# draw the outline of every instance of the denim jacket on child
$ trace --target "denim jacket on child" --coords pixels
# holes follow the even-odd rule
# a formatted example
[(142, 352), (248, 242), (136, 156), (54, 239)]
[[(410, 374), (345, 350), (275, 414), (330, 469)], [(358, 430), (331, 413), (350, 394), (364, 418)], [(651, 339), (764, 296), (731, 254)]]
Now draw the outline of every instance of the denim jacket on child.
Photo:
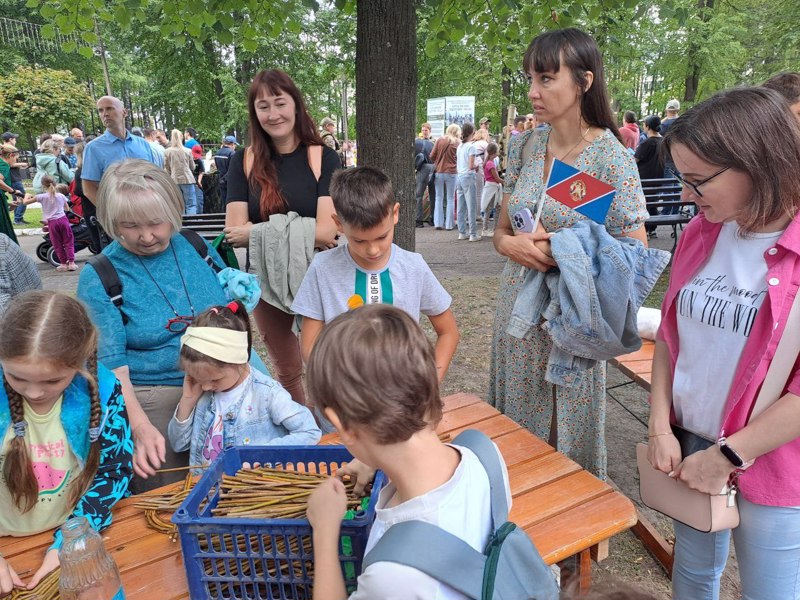
[[(229, 408), (224, 416), (223, 450), (235, 446), (262, 445), (315, 445), (321, 439), (321, 433), (309, 409), (293, 401), (289, 393), (275, 380), (251, 367), (248, 384), (249, 388), (238, 402)], [(201, 465), (207, 463), (202, 454), (207, 432), (214, 419), (213, 394), (207, 391), (199, 400), (192, 414), (183, 422), (178, 421), (174, 414), (168, 426), (168, 436), (174, 451), (179, 452), (190, 449), (190, 465)]]
[(613, 238), (603, 226), (588, 219), (556, 232), (550, 240), (553, 257), (559, 269), (543, 273), (533, 269), (529, 272), (516, 299), (507, 334), (523, 339), (532, 328), (540, 324), (550, 335), (554, 344), (548, 360), (546, 380), (557, 385), (576, 387), (581, 385), (584, 371), (593, 367), (596, 362), (638, 350), (642, 344), (637, 329), (636, 313), (670, 260), (670, 252), (647, 248), (640, 242), (629, 237)]

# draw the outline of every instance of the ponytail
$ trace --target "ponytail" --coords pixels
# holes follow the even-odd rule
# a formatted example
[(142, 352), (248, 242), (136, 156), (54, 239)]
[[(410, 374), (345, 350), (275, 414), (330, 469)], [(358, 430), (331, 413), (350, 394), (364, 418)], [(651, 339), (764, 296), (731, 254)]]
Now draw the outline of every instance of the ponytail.
[(8, 399), (14, 435), (10, 443), (3, 467), (3, 473), (9, 492), (14, 503), (21, 512), (25, 513), (33, 509), (38, 500), (39, 486), (33, 470), (33, 466), (28, 447), (24, 437), (26, 426), (24, 418), (23, 397), (12, 388), (4, 376), (3, 383)]
[(75, 506), (88, 489), (92, 482), (99, 466), (100, 450), (100, 427), (102, 416), (102, 408), (99, 393), (97, 372), (98, 368), (97, 354), (96, 349), (87, 360), (86, 371), (82, 373), (87, 382), (90, 399), (90, 411), (89, 434), (90, 448), (83, 469), (74, 483), (69, 498), (70, 506)]

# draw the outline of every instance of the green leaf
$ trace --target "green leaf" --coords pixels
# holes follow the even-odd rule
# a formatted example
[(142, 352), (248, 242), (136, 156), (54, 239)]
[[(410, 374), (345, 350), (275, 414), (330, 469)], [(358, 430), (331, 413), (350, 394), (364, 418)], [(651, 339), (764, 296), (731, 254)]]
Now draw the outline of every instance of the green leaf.
[(40, 3), (40, 0), (27, 0), (26, 4), (25, 5), (26, 8), (31, 8), (31, 9), (39, 7)]
[(46, 24), (40, 29), (40, 33), (44, 38), (49, 39), (55, 39), (55, 27), (51, 24)]
[(41, 16), (47, 19), (51, 19), (58, 13), (54, 5), (46, 3), (41, 6), (40, 12)]
[(243, 46), (246, 51), (251, 52), (255, 52), (258, 48), (258, 43), (256, 40), (247, 38), (243, 42)]
[(219, 43), (223, 45), (229, 45), (233, 43), (233, 35), (231, 31), (227, 29), (223, 29), (216, 32), (216, 36)]
[(293, 33), (298, 34), (302, 31), (302, 24), (300, 21), (293, 20), (289, 21), (288, 21), (287, 25), (289, 30)]
[(78, 48), (78, 53), (82, 56), (86, 58), (93, 58), (94, 56), (94, 52), (92, 48), (87, 46), (82, 46)]
[(62, 49), (65, 53), (69, 53), (73, 52), (78, 48), (77, 43), (73, 40), (66, 40), (62, 45)]

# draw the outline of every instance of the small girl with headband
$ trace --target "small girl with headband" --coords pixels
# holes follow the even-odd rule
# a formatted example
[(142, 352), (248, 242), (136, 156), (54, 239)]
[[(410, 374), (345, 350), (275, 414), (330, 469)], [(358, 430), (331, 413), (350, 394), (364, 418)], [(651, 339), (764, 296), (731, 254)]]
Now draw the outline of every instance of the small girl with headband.
[(250, 367), (248, 363), (252, 344), (250, 321), (244, 305), (237, 300), (225, 305), (210, 308), (197, 316), (181, 338), (181, 368), (186, 372), (182, 397), (168, 426), (168, 437), (175, 452), (190, 450), (190, 464), (197, 467), (209, 464), (225, 449), (235, 446), (262, 445), (314, 445), (320, 440), (321, 433), (310, 411), (294, 401), (286, 390), (272, 378)]
[[(82, 303), (68, 295), (51, 291), (34, 290), (14, 297), (0, 323), (0, 453), (0, 536), (27, 536), (61, 526), (70, 516), (85, 516), (94, 529), (102, 530), (111, 523), (113, 505), (126, 495), (132, 475), (133, 440), (119, 382), (114, 373), (97, 362), (97, 333)], [(57, 529), (52, 546), (44, 553), (44, 560), (28, 582), (23, 583), (13, 567), (0, 556), (0, 596), (6, 596), (14, 587), (33, 589), (44, 576), (59, 565), (58, 550), (62, 541), (61, 532)]]

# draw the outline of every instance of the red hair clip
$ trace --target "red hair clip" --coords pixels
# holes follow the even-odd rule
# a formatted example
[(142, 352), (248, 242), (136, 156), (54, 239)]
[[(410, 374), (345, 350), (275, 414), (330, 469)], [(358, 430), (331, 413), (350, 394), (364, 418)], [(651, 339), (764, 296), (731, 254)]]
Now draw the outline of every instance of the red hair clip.
[(236, 301), (231, 301), (225, 306), (235, 314), (238, 311), (239, 307), (239, 303)]

